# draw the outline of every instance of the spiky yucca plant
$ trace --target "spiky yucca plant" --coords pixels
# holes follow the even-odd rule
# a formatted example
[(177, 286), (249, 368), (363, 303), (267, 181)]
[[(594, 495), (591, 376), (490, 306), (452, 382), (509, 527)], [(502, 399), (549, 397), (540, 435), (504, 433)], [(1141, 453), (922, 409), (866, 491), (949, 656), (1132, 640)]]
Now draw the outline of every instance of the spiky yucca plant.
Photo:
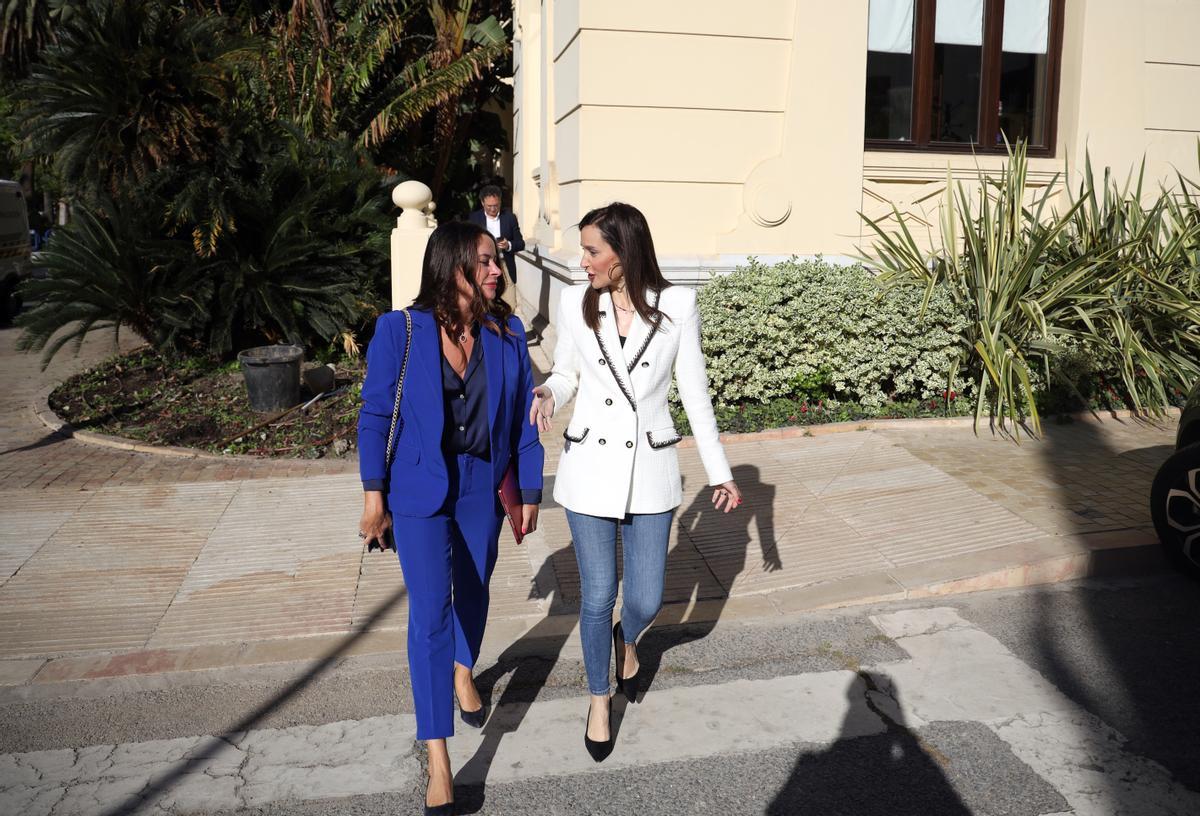
[(962, 357), (950, 373), (952, 378), (962, 366), (977, 383), (976, 425), (987, 412), (1018, 439), (1022, 420), (1028, 418), (1035, 434), (1041, 431), (1032, 373), (1038, 367), (1046, 383), (1052, 379), (1051, 360), (1064, 341), (1072, 340), (1118, 366), (1134, 405), (1157, 412), (1169, 404), (1168, 386), (1181, 387), (1200, 372), (1200, 302), (1177, 282), (1180, 258), (1196, 246), (1197, 230), (1167, 204), (1168, 192), (1146, 210), (1136, 195), (1116, 194), (1107, 183), (1098, 200), (1089, 161), (1082, 186), (1061, 212), (1052, 207), (1058, 176), (1038, 192), (1028, 186), (1026, 146), (1017, 143), (997, 178), (978, 171), (978, 186), (974, 194), (948, 176), (936, 247), (928, 252), (915, 240), (898, 208), (892, 207), (898, 227), (862, 216), (876, 237), (864, 260), (879, 269), (884, 285), (915, 280), (926, 286), (927, 295), (942, 286), (972, 317), (962, 340)]

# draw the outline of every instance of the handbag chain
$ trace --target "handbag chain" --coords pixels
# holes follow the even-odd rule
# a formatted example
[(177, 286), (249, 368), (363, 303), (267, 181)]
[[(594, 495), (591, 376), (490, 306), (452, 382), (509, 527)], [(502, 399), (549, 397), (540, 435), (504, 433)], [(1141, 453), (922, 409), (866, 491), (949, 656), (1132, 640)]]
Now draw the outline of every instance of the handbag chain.
[(394, 456), (394, 444), (398, 426), (400, 418), (400, 411), (403, 385), (405, 380), (412, 340), (412, 320), (408, 309), (401, 310), (404, 315), (407, 329), (405, 347), (400, 374), (397, 382), (395, 402), (391, 420), (385, 456), (385, 476), (390, 476), (390, 466)]

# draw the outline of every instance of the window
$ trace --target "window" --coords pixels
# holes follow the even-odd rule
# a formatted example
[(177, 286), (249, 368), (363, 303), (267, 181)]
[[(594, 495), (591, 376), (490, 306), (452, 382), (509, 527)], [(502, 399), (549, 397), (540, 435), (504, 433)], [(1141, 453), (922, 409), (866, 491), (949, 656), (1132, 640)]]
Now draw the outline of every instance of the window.
[(1064, 0), (870, 0), (865, 108), (865, 136), (867, 149), (1002, 152), (1005, 141), (1027, 140), (1031, 155), (1052, 155), (1055, 135), (1055, 118)]

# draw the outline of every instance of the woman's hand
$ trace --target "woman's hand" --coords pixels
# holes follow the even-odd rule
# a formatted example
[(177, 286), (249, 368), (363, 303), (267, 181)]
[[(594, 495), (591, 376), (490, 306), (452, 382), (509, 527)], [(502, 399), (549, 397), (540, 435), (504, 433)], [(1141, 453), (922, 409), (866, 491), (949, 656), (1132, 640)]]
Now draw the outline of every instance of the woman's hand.
[(742, 503), (742, 496), (735, 482), (730, 480), (714, 488), (712, 500), (715, 509), (722, 510), (726, 513), (730, 512)]
[(545, 386), (538, 386), (532, 389), (533, 399), (529, 419), (531, 425), (537, 426), (539, 432), (550, 431), (555, 405), (553, 393)]
[(532, 533), (536, 530), (539, 511), (539, 505), (533, 504), (522, 504), (522, 534)]
[(365, 541), (369, 549), (372, 542), (378, 542), (379, 549), (388, 549), (386, 534), (392, 525), (391, 520), (385, 509), (382, 492), (378, 491), (364, 491), (364, 508), (359, 527), (359, 537)]

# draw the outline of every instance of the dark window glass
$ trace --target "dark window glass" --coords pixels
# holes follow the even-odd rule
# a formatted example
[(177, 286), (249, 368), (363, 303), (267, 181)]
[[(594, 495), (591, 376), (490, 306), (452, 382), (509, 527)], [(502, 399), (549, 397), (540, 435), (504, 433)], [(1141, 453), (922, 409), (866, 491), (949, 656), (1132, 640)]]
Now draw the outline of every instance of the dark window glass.
[(948, 45), (937, 43), (934, 47), (934, 59), (931, 132), (931, 141), (970, 143), (975, 142), (979, 118), (979, 96), (982, 59), (982, 47), (969, 45)]
[(1031, 145), (1046, 145), (1047, 71), (1047, 57), (1043, 54), (1004, 53), (1002, 57), (998, 111), (999, 115), (999, 131), (997, 135), (997, 144), (1002, 144), (1004, 135), (1011, 143), (1023, 138)]
[(905, 141), (911, 140), (911, 124), (913, 69), (913, 59), (911, 54), (869, 51), (867, 58), (866, 109), (866, 138)]
[(1052, 155), (1056, 130), (1055, 118), (1065, 0), (869, 0), (865, 104), (865, 137), (871, 149), (903, 148), (961, 150), (1003, 151), (1004, 141), (1025, 140), (1037, 155)]

